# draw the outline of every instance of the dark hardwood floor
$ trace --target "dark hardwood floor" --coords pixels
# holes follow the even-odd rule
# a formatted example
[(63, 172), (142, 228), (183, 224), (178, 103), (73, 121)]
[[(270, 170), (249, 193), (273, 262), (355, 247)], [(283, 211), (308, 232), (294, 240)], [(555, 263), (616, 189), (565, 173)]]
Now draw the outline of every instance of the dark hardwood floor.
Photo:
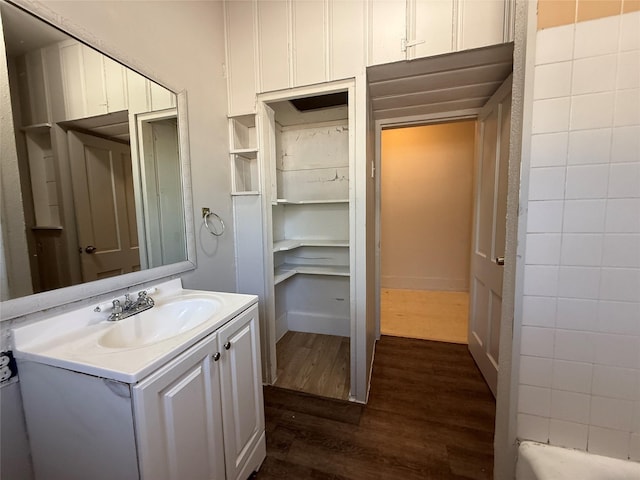
[(267, 457), (255, 478), (262, 480), (273, 479), (333, 479), (337, 480), (384, 479), (412, 480), (437, 479), (492, 479), (495, 402), (468, 352), (466, 345), (461, 345), (384, 336), (377, 344), (368, 405), (364, 405), (312, 396), (275, 387), (265, 387)]

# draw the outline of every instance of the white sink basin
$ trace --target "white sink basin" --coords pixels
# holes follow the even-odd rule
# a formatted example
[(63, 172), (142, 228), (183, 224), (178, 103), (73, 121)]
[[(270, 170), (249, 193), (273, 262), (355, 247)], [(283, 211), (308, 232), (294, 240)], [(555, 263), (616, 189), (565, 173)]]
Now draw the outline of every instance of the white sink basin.
[(128, 383), (137, 382), (202, 339), (258, 301), (256, 296), (230, 293), (183, 289), (179, 278), (153, 286), (155, 306), (148, 310), (116, 322), (106, 321), (110, 311), (96, 311), (94, 305), (89, 305), (73, 310), (64, 312), (44, 320), (13, 329), (14, 352), (18, 361), (33, 361), (92, 375)]
[(114, 323), (105, 334), (98, 338), (98, 344), (107, 348), (131, 348), (144, 346), (170, 338), (188, 331), (208, 320), (220, 310), (222, 304), (214, 298), (199, 298), (180, 298), (155, 306), (151, 309)]

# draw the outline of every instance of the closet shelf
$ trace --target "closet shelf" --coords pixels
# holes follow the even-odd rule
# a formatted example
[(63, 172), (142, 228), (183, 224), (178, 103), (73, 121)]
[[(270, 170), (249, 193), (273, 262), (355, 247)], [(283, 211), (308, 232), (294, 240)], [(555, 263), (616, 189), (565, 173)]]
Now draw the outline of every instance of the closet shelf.
[(347, 266), (323, 265), (308, 265), (288, 264), (284, 263), (275, 269), (274, 280), (274, 284), (277, 284), (296, 274), (326, 275), (331, 276), (342, 276), (346, 277), (350, 276), (349, 267)]
[(317, 204), (330, 204), (343, 203), (347, 203), (350, 201), (347, 199), (336, 199), (314, 200), (299, 200), (277, 199), (277, 204), (282, 204), (284, 205), (289, 204), (294, 205)]
[(288, 239), (290, 240), (285, 240), (274, 242), (273, 249), (273, 253), (278, 252), (287, 251), (302, 247), (349, 247), (349, 240), (322, 240), (300, 239)]

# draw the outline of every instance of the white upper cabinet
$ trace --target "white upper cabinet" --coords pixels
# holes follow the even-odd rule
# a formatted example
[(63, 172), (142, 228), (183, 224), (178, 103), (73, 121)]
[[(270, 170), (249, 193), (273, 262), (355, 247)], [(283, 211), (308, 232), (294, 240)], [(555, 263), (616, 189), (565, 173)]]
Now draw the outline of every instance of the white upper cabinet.
[(373, 0), (368, 4), (369, 14), (369, 36), (368, 40), (369, 54), (369, 58), (368, 65), (374, 65), (388, 63), (403, 60), (407, 57), (402, 48), (402, 41), (406, 39), (407, 11), (407, 2), (404, 0)]
[(409, 19), (409, 24), (407, 30), (408, 36), (407, 41), (416, 45), (407, 48), (408, 58), (416, 58), (447, 53), (455, 50), (454, 45), (454, 0), (416, 0), (413, 14)]
[(324, 0), (310, 0), (303, 2), (292, 2), (293, 47), (294, 86), (302, 86), (327, 81), (326, 36), (327, 20)]
[(229, 111), (230, 116), (255, 113), (255, 94), (343, 79), (362, 74), (367, 66), (377, 65), (464, 50), (511, 41), (515, 0), (253, 0), (247, 1), (225, 0)]
[[(94, 50), (75, 41), (68, 41), (59, 43), (65, 104), (66, 119), (75, 119), (104, 114), (120, 110), (126, 103), (125, 95), (126, 75), (122, 66), (116, 63)], [(113, 105), (108, 105), (110, 99)]]
[[(119, 63), (85, 45), (73, 40), (58, 43), (64, 103), (65, 120), (72, 120), (121, 111), (128, 110), (132, 113), (155, 111), (175, 107), (175, 95), (167, 89), (124, 67)], [(50, 92), (52, 96), (56, 92)]]
[[(277, 90), (290, 87), (289, 14), (288, 2), (264, 0), (257, 3), (258, 22), (258, 45), (260, 81), (257, 92), (263, 92)], [(230, 48), (228, 54), (231, 58), (240, 53)], [(241, 112), (230, 111), (229, 114), (236, 114)], [(245, 28), (252, 28), (248, 24)], [(235, 93), (230, 90), (230, 94)], [(228, 1), (225, 3), (234, 3)]]
[(329, 4), (329, 76), (332, 80), (352, 77), (364, 72), (366, 39), (365, 34), (365, 2), (351, 1), (331, 0)]
[(511, 20), (511, 1), (479, 0), (459, 0), (459, 7), (458, 48), (455, 50), (466, 50), (510, 41), (509, 33), (512, 29), (508, 28), (508, 24)]
[(227, 55), (227, 73), (229, 112), (243, 113), (251, 113), (255, 111), (256, 73), (255, 49), (256, 45), (254, 24), (255, 26), (256, 7), (253, 2), (239, 1), (225, 2), (225, 25), (227, 48), (228, 53), (233, 51), (233, 55)]

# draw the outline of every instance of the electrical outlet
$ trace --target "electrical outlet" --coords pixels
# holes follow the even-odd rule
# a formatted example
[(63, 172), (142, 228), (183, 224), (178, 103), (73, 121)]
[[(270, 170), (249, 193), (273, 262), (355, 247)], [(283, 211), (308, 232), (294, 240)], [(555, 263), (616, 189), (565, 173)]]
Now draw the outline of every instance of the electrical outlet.
[(0, 352), (0, 382), (4, 382), (17, 375), (17, 367), (16, 362), (11, 351), (7, 351), (3, 352)]

